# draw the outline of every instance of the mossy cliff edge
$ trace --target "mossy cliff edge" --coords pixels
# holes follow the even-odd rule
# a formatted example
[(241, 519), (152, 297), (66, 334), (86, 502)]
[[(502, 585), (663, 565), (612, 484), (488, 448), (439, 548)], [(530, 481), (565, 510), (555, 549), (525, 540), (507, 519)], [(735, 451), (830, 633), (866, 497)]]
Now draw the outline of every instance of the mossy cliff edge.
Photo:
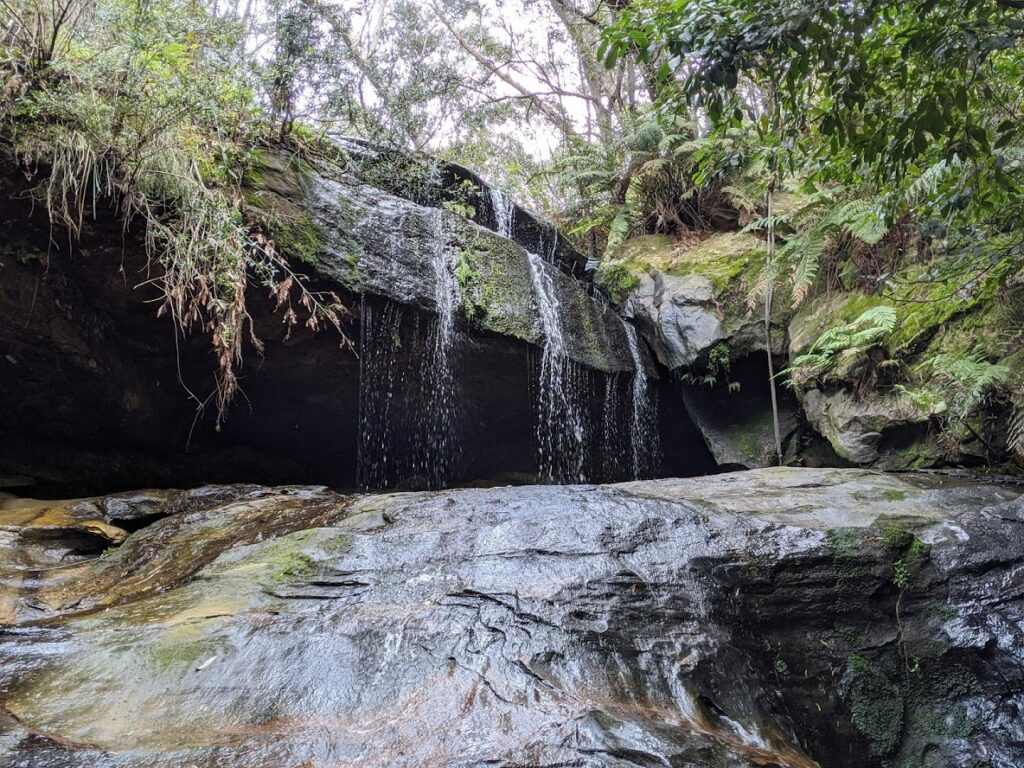
[[(459, 322), (472, 329), (508, 336), (535, 345), (543, 345), (544, 337), (526, 250), (519, 243), (498, 235), (468, 218), (473, 209), (422, 205), (367, 183), (340, 161), (319, 160), (315, 168), (310, 162), (267, 150), (261, 153), (249, 173), (245, 200), (250, 211), (287, 255), (305, 264), (318, 277), (337, 284), (349, 292), (374, 294), (429, 311), (435, 310), (437, 259), (454, 275), (460, 293)], [(583, 284), (549, 264), (549, 272), (557, 295), (567, 354), (579, 364), (604, 372), (633, 370), (622, 322), (613, 310), (591, 298)]]
[[(781, 391), (785, 461), (809, 464), (848, 464), (893, 469), (964, 465), (1019, 471), (1019, 463), (1007, 446), (1011, 394), (1023, 379), (1024, 295), (1006, 260), (963, 286), (956, 276), (943, 277), (938, 259), (926, 254), (905, 260), (887, 280), (885, 289), (868, 290), (854, 278), (821, 278), (795, 309), (786, 291), (774, 300), (771, 316), (771, 346)], [(624, 242), (606, 255), (597, 279), (636, 322), (659, 357), (683, 382), (688, 406), (720, 464), (758, 466), (774, 463), (767, 384), (763, 298), (751, 303), (749, 296), (762, 296), (767, 251), (762, 239), (745, 232), (694, 233), (680, 240), (663, 235), (645, 235)], [(892, 322), (871, 335), (870, 342), (822, 358), (819, 340), (838, 329), (852, 338), (879, 316)], [(744, 419), (723, 419), (722, 412), (743, 412)], [(819, 368), (806, 369), (805, 360), (814, 360)]]

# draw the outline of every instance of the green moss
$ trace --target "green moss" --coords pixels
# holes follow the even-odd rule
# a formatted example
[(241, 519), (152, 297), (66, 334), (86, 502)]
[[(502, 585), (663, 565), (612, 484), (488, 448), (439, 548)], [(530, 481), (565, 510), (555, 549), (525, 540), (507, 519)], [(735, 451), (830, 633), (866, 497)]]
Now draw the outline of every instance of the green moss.
[(836, 636), (850, 647), (859, 647), (864, 644), (864, 635), (859, 630), (849, 626), (841, 627), (836, 630)]
[(889, 501), (900, 501), (906, 499), (906, 494), (904, 491), (895, 489), (889, 489), (884, 492), (884, 497)]
[(745, 420), (735, 428), (734, 433), (737, 446), (743, 455), (764, 462), (769, 462), (775, 460), (775, 452), (772, 429), (773, 423), (772, 412), (766, 409), (761, 411), (753, 417)]
[(156, 638), (152, 644), (143, 647), (143, 661), (151, 663), (158, 671), (167, 671), (182, 667), (192, 667), (209, 657), (217, 655), (221, 652), (224, 642), (222, 638), (199, 638), (185, 639), (177, 637), (174, 633), (169, 633), (165, 636)]
[(709, 279), (720, 301), (724, 298), (739, 299), (756, 279), (764, 265), (765, 249), (763, 242), (749, 233), (717, 233), (702, 241), (694, 248), (681, 250), (665, 272), (676, 275), (699, 274)]
[(900, 552), (911, 546), (914, 539), (913, 534), (905, 529), (898, 526), (890, 525), (883, 527), (881, 535), (883, 546), (887, 549)]
[(274, 539), (261, 547), (256, 559), (265, 569), (270, 580), (277, 583), (282, 583), (307, 577), (315, 571), (316, 562), (307, 550), (314, 544), (315, 528), (294, 533)]
[(855, 528), (835, 528), (826, 530), (826, 542), (835, 552), (839, 556), (848, 558), (859, 556), (863, 549), (865, 536), (865, 529)]
[(867, 657), (861, 654), (854, 653), (849, 655), (848, 660), (848, 667), (851, 671), (860, 673), (870, 670), (871, 664)]
[(734, 303), (739, 306), (763, 267), (765, 259), (764, 243), (751, 234), (736, 232), (719, 232), (711, 235), (691, 245), (679, 243), (664, 235), (647, 235), (628, 240), (606, 255), (598, 270), (597, 281), (615, 301), (621, 303), (639, 282), (639, 276), (653, 270), (676, 276), (695, 274), (706, 277), (711, 283), (719, 301)]
[(645, 269), (640, 265), (633, 265), (621, 262), (602, 261), (597, 271), (596, 280), (598, 284), (616, 304), (623, 304), (629, 295), (639, 284), (639, 276)]
[(854, 726), (867, 738), (871, 752), (877, 756), (887, 756), (892, 754), (899, 744), (904, 722), (904, 698), (901, 689), (865, 657), (853, 653), (849, 658), (845, 680), (847, 687), (847, 696)]
[(604, 348), (595, 323), (595, 305), (583, 291), (578, 290), (574, 292), (574, 305), (573, 310), (579, 321), (578, 327), (581, 333), (585, 349), (583, 353), (594, 359), (598, 359), (604, 356)]
[(291, 553), (274, 564), (271, 577), (275, 582), (282, 583), (301, 579), (310, 575), (315, 570), (315, 562), (310, 556), (303, 553)]
[(271, 233), (278, 247), (285, 255), (296, 258), (307, 263), (315, 263), (320, 254), (325, 250), (321, 231), (309, 211), (302, 211), (296, 217), (279, 219), (270, 226)]
[(271, 153), (262, 153), (248, 170), (243, 191), (248, 218), (254, 220), (285, 257), (311, 264), (330, 257), (333, 266), (340, 267), (340, 278), (349, 289), (358, 290), (360, 282), (358, 266), (362, 251), (358, 242), (348, 236), (356, 222), (356, 216), (345, 196), (340, 197), (334, 207), (336, 218), (329, 225), (332, 236), (305, 205), (308, 189), (314, 182), (314, 170), (299, 158), (287, 158)]
[(456, 273), (463, 300), (463, 312), (467, 319), (481, 327), (528, 341), (536, 341), (533, 321), (533, 301), (531, 283), (524, 257), (515, 244), (497, 236), (479, 232), (469, 235), (467, 229), (466, 246), (459, 252)]

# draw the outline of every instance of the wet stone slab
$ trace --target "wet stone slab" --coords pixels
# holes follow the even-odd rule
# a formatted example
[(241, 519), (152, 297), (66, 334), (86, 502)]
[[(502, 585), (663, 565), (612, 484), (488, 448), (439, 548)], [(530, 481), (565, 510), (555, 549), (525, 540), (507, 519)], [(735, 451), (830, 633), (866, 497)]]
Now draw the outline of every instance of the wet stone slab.
[[(10, 622), (0, 635), (0, 754), (14, 766), (176, 766), (553, 765), (836, 766), (1021, 764), (1021, 741), (1012, 714), (1021, 694), (1022, 515), (1018, 487), (933, 476), (896, 476), (852, 470), (762, 470), (707, 478), (595, 486), (502, 488), (346, 498), (319, 488), (245, 489), (201, 508), (178, 508), (130, 534), (111, 554), (75, 564), (55, 585), (24, 561), (2, 583)], [(869, 706), (884, 697), (894, 704), (879, 717)]]

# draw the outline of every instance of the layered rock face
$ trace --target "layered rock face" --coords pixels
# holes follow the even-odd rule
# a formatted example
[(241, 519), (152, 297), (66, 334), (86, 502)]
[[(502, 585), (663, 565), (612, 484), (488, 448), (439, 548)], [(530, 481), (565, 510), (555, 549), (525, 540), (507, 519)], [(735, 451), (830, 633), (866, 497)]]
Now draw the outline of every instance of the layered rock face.
[[(194, 485), (208, 482), (327, 483), (335, 487), (416, 488), (516, 479), (621, 480), (632, 476), (632, 383), (640, 363), (660, 432), (673, 432), (651, 473), (692, 474), (708, 470), (713, 463), (645, 345), (631, 348), (624, 323), (583, 276), (580, 256), (551, 228), (460, 167), (371, 153), (365, 148), (309, 164), (278, 148), (266, 148), (255, 163), (245, 187), (245, 214), (272, 239), (312, 290), (336, 293), (344, 307), (343, 324), (356, 349), (340, 348), (337, 334), (285, 327), (272, 299), (253, 284), (246, 299), (263, 352), (248, 348), (241, 370), (241, 395), (219, 428), (211, 405), (216, 361), (202, 332), (183, 336), (168, 318), (156, 318), (160, 296), (138, 232), (124, 231), (115, 211), (98, 208), (77, 242), (50, 227), (43, 211), (26, 196), (26, 182), (11, 166), (0, 185), (0, 391), (0, 486), (59, 496), (147, 486)], [(572, 434), (564, 467), (539, 467), (539, 446), (561, 433)], [(579, 427), (571, 430), (542, 418), (540, 402), (555, 402)]]
[[(763, 268), (765, 259), (764, 243), (753, 235), (739, 232), (693, 233), (690, 242), (677, 242), (667, 235), (646, 235), (626, 241), (611, 254), (597, 277), (621, 301), (623, 313), (635, 322), (658, 359), (680, 383), (687, 410), (720, 468), (765, 467), (777, 464), (767, 366), (767, 341), (763, 321), (763, 305), (749, 308), (747, 298)], [(801, 406), (787, 389), (779, 387), (780, 429), (786, 461), (799, 460), (814, 466), (819, 460), (811, 446), (801, 445)], [(776, 306), (772, 320), (771, 353), (778, 371), (786, 366), (788, 309)], [(824, 463), (843, 463), (830, 450)]]
[(1017, 766), (1024, 761), (1021, 556), (1024, 518), (1019, 487), (932, 475), (886, 476), (859, 470), (783, 470), (602, 486), (501, 488), (376, 496), (343, 496), (321, 488), (237, 486), (128, 494), (58, 503), (8, 499), (0, 510), (5, 550), (0, 608), (9, 627), (0, 640), (0, 748), (7, 765), (46, 768), (85, 766), (536, 765), (852, 766)]

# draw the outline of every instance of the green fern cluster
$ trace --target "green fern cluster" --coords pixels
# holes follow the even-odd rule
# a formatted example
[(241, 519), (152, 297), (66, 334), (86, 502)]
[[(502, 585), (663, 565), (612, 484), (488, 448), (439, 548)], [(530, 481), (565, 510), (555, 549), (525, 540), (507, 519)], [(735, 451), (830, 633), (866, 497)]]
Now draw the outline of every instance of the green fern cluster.
[(871, 199), (845, 198), (836, 191), (815, 191), (806, 195), (795, 211), (756, 219), (745, 227), (744, 232), (766, 231), (772, 228), (783, 234), (784, 242), (777, 251), (774, 272), (755, 286), (749, 300), (752, 307), (763, 297), (769, 278), (775, 284), (787, 278), (791, 286), (793, 308), (801, 304), (816, 281), (824, 258), (845, 238), (853, 238), (868, 246), (876, 246), (888, 232), (889, 227), (879, 201)]
[(883, 305), (869, 309), (849, 323), (828, 329), (814, 342), (806, 353), (796, 357), (783, 373), (788, 375), (791, 385), (799, 386), (823, 377), (834, 370), (841, 356), (854, 356), (882, 343), (896, 327), (897, 317), (896, 312), (891, 306)]
[(993, 393), (1007, 383), (1011, 372), (1008, 366), (989, 362), (985, 360), (982, 353), (977, 350), (965, 355), (949, 353), (937, 355), (925, 363), (939, 380), (947, 385), (945, 392), (945, 398), (947, 405), (947, 420), (955, 424), (963, 424), (980, 407), (984, 404)]
[(589, 204), (585, 215), (577, 216), (578, 224), (570, 231), (576, 235), (595, 234), (607, 250), (638, 234), (714, 229), (725, 221), (735, 222), (739, 211), (753, 214), (761, 194), (744, 183), (744, 137), (740, 134), (724, 138), (699, 136), (696, 125), (688, 119), (671, 119), (646, 114), (640, 115), (615, 146), (580, 145), (557, 161), (553, 169)]

